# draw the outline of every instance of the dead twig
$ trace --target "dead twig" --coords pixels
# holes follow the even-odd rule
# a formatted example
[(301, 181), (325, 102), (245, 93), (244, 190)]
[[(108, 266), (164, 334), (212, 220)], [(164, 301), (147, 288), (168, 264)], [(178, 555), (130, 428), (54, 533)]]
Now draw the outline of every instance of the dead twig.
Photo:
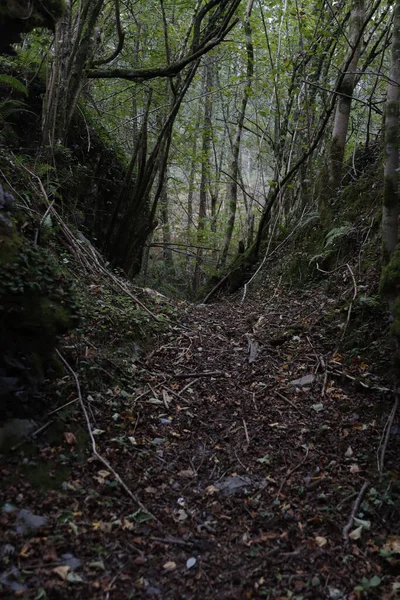
[(277, 500), (278, 499), (281, 492), (286, 483), (289, 479), (306, 461), (308, 457), (309, 452), (309, 448), (307, 445), (306, 453), (305, 457), (292, 469), (288, 472), (279, 489), (276, 495)]
[(48, 416), (50, 416), (58, 412), (72, 404), (78, 402), (78, 398), (72, 400), (61, 406), (48, 413)]
[(178, 392), (178, 396), (181, 397), (181, 395), (197, 381), (197, 377), (196, 379), (194, 379), (186, 385)]
[(363, 485), (357, 497), (352, 509), (350, 517), (347, 523), (344, 527), (342, 531), (342, 535), (346, 545), (349, 541), (349, 533), (354, 521), (355, 516), (359, 508), (362, 501), (364, 495), (369, 484), (370, 483), (366, 480)]
[(53, 419), (48, 422), (36, 430), (29, 434), (22, 440), (11, 448), (12, 452), (13, 451), (19, 448), (24, 445), (27, 441), (33, 437), (34, 437), (46, 429), (52, 424), (54, 420)]
[(182, 540), (178, 538), (164, 538), (151, 536), (149, 539), (152, 541), (154, 541), (165, 544), (172, 545), (189, 546), (191, 547), (196, 544), (193, 542)]
[(221, 371), (210, 371), (208, 372), (201, 372), (174, 374), (173, 377), (179, 379), (195, 378), (206, 377), (229, 377), (229, 374), (226, 373)]
[(246, 440), (248, 447), (250, 444), (250, 440), (249, 436), (246, 422), (244, 418), (241, 420), (243, 421), (243, 425), (245, 434)]
[(390, 434), (395, 416), (398, 408), (399, 400), (398, 390), (396, 390), (394, 404), (391, 411), (384, 429), (383, 442), (380, 443), (379, 448), (381, 448), (380, 454), (378, 458), (378, 470), (381, 478), (383, 474), (383, 469), (385, 456)]
[(346, 322), (344, 326), (337, 346), (333, 354), (335, 354), (339, 349), (339, 347), (345, 336), (350, 320), (353, 304), (357, 296), (358, 291), (356, 282), (353, 271), (349, 264), (347, 262), (346, 267), (349, 272), (352, 279), (353, 285), (353, 296), (348, 308)]
[(128, 288), (126, 284), (101, 264), (101, 255), (92, 247), (90, 243), (84, 244), (80, 243), (75, 235), (62, 219), (53, 205), (54, 203), (50, 202), (43, 184), (39, 176), (26, 167), (22, 165), (23, 169), (29, 173), (38, 183), (41, 193), (47, 204), (47, 208), (41, 222), (41, 226), (44, 220), (49, 213), (56, 219), (67, 242), (75, 254), (80, 260), (83, 267), (92, 272), (96, 271), (101, 273), (114, 282), (121, 290), (154, 319), (159, 323), (159, 318), (138, 299)]
[(107, 460), (98, 452), (95, 437), (94, 437), (88, 413), (85, 405), (81, 391), (79, 379), (76, 373), (69, 364), (57, 348), (56, 350), (57, 354), (70, 374), (71, 374), (75, 382), (79, 400), (86, 422), (88, 431), (92, 446), (93, 455), (112, 473), (114, 477), (132, 500), (145, 512), (151, 516), (156, 522), (159, 522), (141, 502), (125, 483), (117, 472), (113, 468)]
[(296, 404), (289, 399), (287, 398), (279, 392), (280, 391), (275, 390), (276, 395), (277, 395), (283, 400), (287, 403), (303, 417), (304, 417), (304, 415), (302, 411), (296, 406)]

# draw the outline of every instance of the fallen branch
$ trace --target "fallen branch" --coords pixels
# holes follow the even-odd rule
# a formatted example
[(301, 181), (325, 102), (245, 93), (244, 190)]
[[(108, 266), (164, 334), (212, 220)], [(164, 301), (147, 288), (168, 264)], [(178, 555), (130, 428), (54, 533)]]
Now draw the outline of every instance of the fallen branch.
[(359, 493), (353, 506), (349, 520), (345, 526), (342, 531), (342, 535), (346, 545), (349, 541), (349, 533), (354, 521), (355, 516), (359, 508), (362, 501), (364, 495), (369, 484), (370, 483), (366, 480), (363, 485)]
[(123, 282), (101, 264), (101, 256), (93, 247), (90, 243), (82, 244), (82, 239), (80, 243), (75, 235), (60, 216), (48, 197), (42, 181), (39, 176), (23, 165), (22, 166), (31, 176), (37, 180), (41, 193), (47, 204), (47, 208), (40, 225), (42, 225), (46, 216), (50, 213), (56, 219), (65, 238), (71, 249), (78, 257), (83, 267), (92, 272), (99, 271), (104, 275), (112, 280), (118, 287), (155, 320), (159, 322), (159, 318), (138, 299), (127, 287)]
[(229, 278), (231, 274), (230, 272), (224, 276), (212, 289), (203, 300), (203, 304), (207, 304), (208, 300), (218, 291)]
[(174, 374), (173, 377), (180, 379), (192, 378), (207, 377), (229, 377), (229, 374), (226, 373), (221, 371), (210, 371), (208, 372), (201, 372)]
[(115, 471), (107, 460), (98, 452), (89, 417), (82, 395), (78, 376), (57, 348), (56, 352), (66, 368), (72, 376), (75, 382), (79, 401), (86, 421), (88, 431), (92, 446), (93, 455), (112, 473), (114, 477), (132, 500), (145, 512), (151, 516), (156, 522), (159, 522), (157, 518), (152, 515), (148, 509), (144, 506), (133, 492), (129, 488), (122, 479), (119, 474)]

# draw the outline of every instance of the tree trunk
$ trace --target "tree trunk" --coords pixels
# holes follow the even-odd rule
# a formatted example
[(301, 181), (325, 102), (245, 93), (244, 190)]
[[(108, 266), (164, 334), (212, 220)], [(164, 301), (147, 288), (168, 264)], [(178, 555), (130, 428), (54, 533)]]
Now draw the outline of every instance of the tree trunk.
[[(340, 95), (336, 109), (332, 137), (330, 155), (330, 172), (329, 176), (331, 189), (335, 190), (340, 186), (347, 134), (350, 116), (352, 97), (354, 91), (357, 67), (361, 52), (362, 39), (360, 37), (365, 18), (365, 4), (364, 0), (353, 0), (353, 5), (350, 20), (350, 47), (349, 51), (351, 59), (341, 85), (337, 91)], [(347, 55), (345, 64), (349, 63)]]
[[(205, 62), (203, 75), (205, 82), (205, 92), (206, 96), (205, 100), (201, 157), (202, 161), (201, 172), (201, 177), (199, 195), (199, 207), (197, 233), (197, 246), (203, 246), (207, 203), (207, 196), (209, 181), (211, 138), (212, 114), (212, 100), (211, 91), (213, 83), (213, 62), (208, 54)], [(203, 248), (198, 248), (197, 252), (193, 283), (193, 290), (196, 294), (201, 284), (201, 266), (203, 258)]]
[(254, 50), (252, 40), (252, 33), (250, 21), (254, 0), (248, 0), (244, 21), (244, 28), (246, 41), (247, 61), (246, 86), (243, 95), (241, 108), (238, 119), (238, 123), (232, 149), (232, 158), (230, 166), (230, 180), (228, 184), (228, 217), (223, 247), (219, 265), (222, 270), (225, 267), (235, 223), (238, 194), (238, 180), (240, 171), (239, 164), (240, 148), (247, 106), (251, 91), (252, 82), (254, 71)]
[(174, 272), (174, 266), (171, 245), (171, 233), (169, 216), (168, 195), (168, 172), (167, 169), (163, 175), (163, 181), (160, 199), (161, 216), (164, 248), (163, 253), (166, 268), (170, 277)]
[(65, 10), (64, 16), (56, 26), (54, 54), (45, 96), (43, 103), (42, 124), (42, 146), (51, 148), (52, 153), (57, 144), (65, 145), (70, 127), (85, 80), (84, 69), (93, 57), (94, 45), (94, 34), (97, 21), (104, 4), (104, 0), (82, 0), (75, 15), (71, 7)]
[(400, 74), (400, 0), (395, 3), (391, 58), (391, 72), (388, 85), (385, 118), (385, 152), (386, 156), (384, 168), (384, 184), (382, 226), (382, 239), (383, 263), (388, 262), (396, 247), (398, 236), (398, 191), (399, 185), (398, 181), (399, 163), (399, 136)]

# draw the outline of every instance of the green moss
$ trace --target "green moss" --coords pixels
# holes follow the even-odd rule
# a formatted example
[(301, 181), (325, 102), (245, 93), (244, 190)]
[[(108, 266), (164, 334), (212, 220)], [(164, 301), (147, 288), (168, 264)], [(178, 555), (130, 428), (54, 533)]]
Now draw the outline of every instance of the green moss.
[(79, 305), (73, 283), (63, 272), (59, 263), (49, 248), (42, 248), (35, 245), (18, 232), (18, 224), (15, 219), (12, 227), (3, 227), (0, 231), (0, 350), (15, 351), (33, 355), (38, 366), (51, 355), (58, 336), (73, 328), (79, 321)]
[(71, 469), (67, 466), (58, 464), (56, 469), (54, 462), (39, 462), (35, 465), (28, 465), (24, 468), (24, 472), (26, 479), (31, 486), (35, 489), (49, 490), (54, 489), (59, 489), (64, 481), (67, 481), (70, 475)]
[(379, 290), (381, 295), (387, 298), (392, 299), (400, 294), (400, 248), (395, 250), (390, 261), (383, 269), (381, 277)]

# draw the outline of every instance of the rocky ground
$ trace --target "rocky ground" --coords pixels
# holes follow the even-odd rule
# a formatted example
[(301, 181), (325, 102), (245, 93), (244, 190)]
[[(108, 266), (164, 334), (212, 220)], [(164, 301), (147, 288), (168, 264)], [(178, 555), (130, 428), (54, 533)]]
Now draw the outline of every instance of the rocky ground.
[[(147, 355), (132, 353), (133, 359), (121, 367), (95, 343), (95, 333), (77, 348), (74, 338), (65, 341), (62, 356), (69, 366), (48, 393), (58, 398), (58, 405), (71, 404), (49, 417), (49, 429), (0, 457), (1, 490), (0, 595), (5, 598), (187, 599), (216, 600), (257, 598), (284, 599), (395, 598), (400, 591), (399, 561), (400, 555), (399, 434), (398, 419), (388, 422), (394, 399), (389, 382), (376, 374), (382, 370), (358, 355), (337, 350), (341, 332), (348, 326), (345, 313), (334, 335), (330, 318), (337, 299), (319, 290), (285, 293), (279, 287), (241, 303), (240, 298), (211, 305), (175, 306), (177, 323), (160, 335)], [(102, 462), (92, 454), (93, 439)], [(90, 424), (88, 432), (83, 407)]]

